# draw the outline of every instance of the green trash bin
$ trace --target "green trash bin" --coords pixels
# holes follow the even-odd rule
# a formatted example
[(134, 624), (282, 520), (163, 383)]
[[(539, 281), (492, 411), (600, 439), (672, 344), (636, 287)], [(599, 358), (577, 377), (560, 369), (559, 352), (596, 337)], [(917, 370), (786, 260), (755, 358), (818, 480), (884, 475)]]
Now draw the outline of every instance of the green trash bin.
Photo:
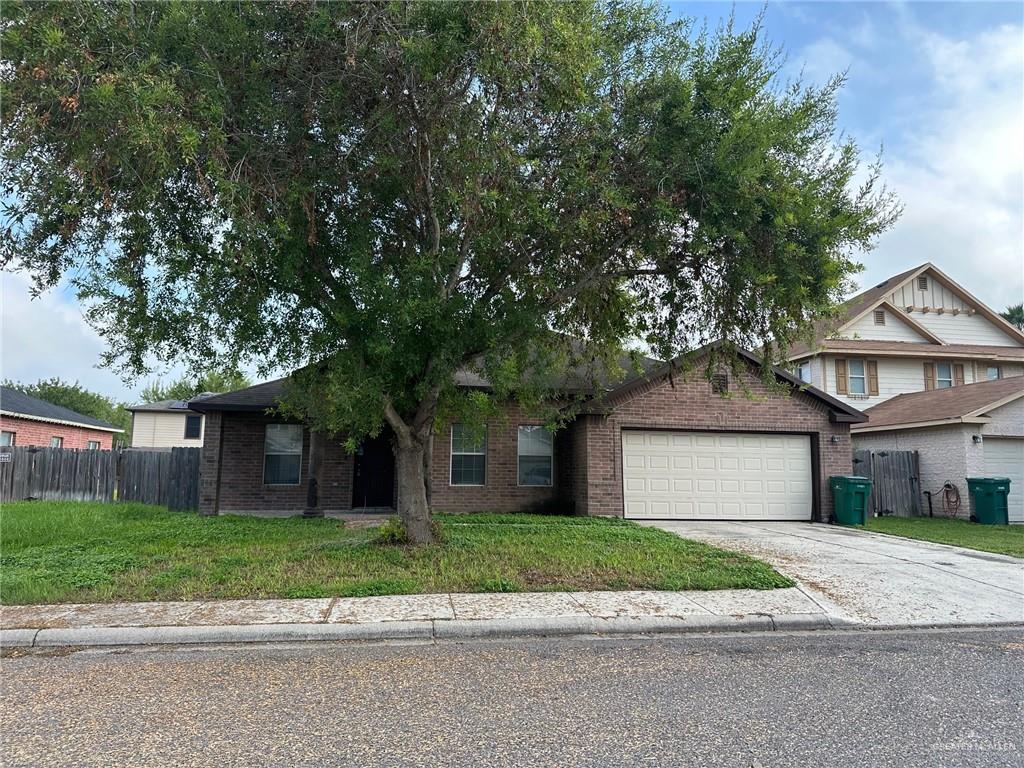
[(857, 476), (831, 476), (829, 482), (834, 501), (834, 523), (841, 525), (866, 525), (867, 520), (868, 500), (873, 482), (869, 478)]
[(967, 481), (970, 495), (973, 503), (973, 517), (978, 523), (988, 525), (1008, 525), (1008, 499), (1010, 484), (1010, 478), (996, 477), (981, 478), (977, 477), (967, 477)]

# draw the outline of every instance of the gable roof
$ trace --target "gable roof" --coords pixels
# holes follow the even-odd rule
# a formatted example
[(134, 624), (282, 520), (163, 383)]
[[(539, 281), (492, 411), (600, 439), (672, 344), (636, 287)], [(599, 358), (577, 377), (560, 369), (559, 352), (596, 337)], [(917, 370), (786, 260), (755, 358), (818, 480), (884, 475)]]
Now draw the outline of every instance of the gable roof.
[(6, 386), (0, 386), (0, 411), (3, 415), (63, 425), (84, 427), (104, 431), (119, 433), (125, 431), (107, 422), (74, 411), (65, 407), (53, 404)]
[[(274, 408), (281, 403), (289, 378), (284, 377), (224, 394), (216, 394), (191, 400), (185, 405), (192, 410), (200, 412), (213, 411), (263, 411)], [(594, 371), (584, 362), (568, 370), (551, 387), (567, 394), (588, 395), (594, 392)], [(605, 376), (597, 375), (597, 386), (603, 390), (641, 377), (654, 368), (662, 364), (660, 360), (644, 357), (639, 360), (640, 372), (636, 371), (629, 356), (625, 354), (618, 362), (624, 373), (610, 381)], [(454, 384), (461, 388), (489, 390), (492, 384), (477, 371), (468, 367), (462, 367), (454, 375)]]
[[(818, 343), (813, 347), (803, 342), (793, 345), (788, 353), (791, 360), (819, 351), (824, 341), (830, 341), (829, 336), (832, 331), (839, 333), (873, 310), (884, 306), (926, 338), (938, 345), (949, 346), (942, 339), (893, 305), (888, 298), (892, 293), (925, 273), (931, 273), (972, 305), (979, 315), (983, 316), (1000, 330), (1024, 345), (1024, 333), (978, 299), (959, 283), (955, 281), (929, 261), (890, 278), (848, 299), (840, 306), (838, 317), (830, 322), (819, 323), (814, 332)], [(885, 344), (897, 344), (901, 342), (881, 342)]]
[(896, 396), (867, 410), (868, 422), (853, 428), (857, 431), (880, 431), (964, 423), (983, 423), (988, 420), (985, 414), (995, 408), (1024, 397), (1024, 375), (940, 389), (910, 393)]
[[(830, 421), (837, 423), (859, 423), (868, 420), (866, 415), (852, 406), (803, 381), (785, 369), (773, 365), (770, 369), (779, 382), (789, 385), (792, 391), (800, 391), (827, 406), (830, 413)], [(698, 359), (725, 345), (725, 340), (718, 340), (681, 356), (650, 371), (646, 374), (616, 387), (593, 401), (588, 409), (594, 411), (599, 409), (599, 405), (610, 399), (627, 396), (647, 382), (670, 375), (681, 361)], [(742, 348), (736, 348), (737, 354), (755, 368), (764, 367), (764, 361), (753, 353)]]

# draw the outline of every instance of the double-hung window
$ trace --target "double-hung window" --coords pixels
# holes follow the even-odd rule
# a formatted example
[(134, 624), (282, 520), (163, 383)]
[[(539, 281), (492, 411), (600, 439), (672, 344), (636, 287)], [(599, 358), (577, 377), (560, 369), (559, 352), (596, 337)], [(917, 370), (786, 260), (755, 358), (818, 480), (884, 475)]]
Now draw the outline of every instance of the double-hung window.
[(519, 426), (518, 431), (518, 485), (523, 486), (551, 486), (553, 482), (553, 437), (551, 432), (543, 426)]
[(807, 383), (811, 383), (811, 364), (809, 360), (798, 363), (795, 369), (795, 373), (800, 380)]
[(202, 415), (187, 414), (185, 418), (185, 424), (184, 439), (199, 439), (201, 435), (202, 425)]
[(264, 485), (298, 485), (300, 481), (302, 447), (303, 437), (301, 425), (285, 424), (266, 424), (265, 434)]
[(1001, 378), (1001, 368), (997, 365), (991, 365), (987, 367), (986, 374), (986, 380), (997, 380)]
[(5, 447), (10, 447), (15, 445), (16, 439), (16, 432), (10, 431), (2, 431), (0, 434), (0, 446)]
[(61, 448), (63, 445), (63, 438), (59, 436), (52, 436), (50, 442), (50, 447), (55, 448)]
[(853, 394), (862, 395), (867, 394), (867, 382), (865, 361), (858, 359), (852, 359), (847, 362), (848, 368), (849, 394)]
[(945, 388), (950, 388), (954, 385), (953, 372), (953, 363), (939, 363), (935, 364), (936, 388), (940, 389)]
[(90, 440), (87, 443), (87, 450), (100, 450), (100, 441)]
[(451, 431), (451, 460), (450, 485), (484, 486), (486, 478), (486, 433), (485, 429), (475, 430), (461, 424), (453, 424)]

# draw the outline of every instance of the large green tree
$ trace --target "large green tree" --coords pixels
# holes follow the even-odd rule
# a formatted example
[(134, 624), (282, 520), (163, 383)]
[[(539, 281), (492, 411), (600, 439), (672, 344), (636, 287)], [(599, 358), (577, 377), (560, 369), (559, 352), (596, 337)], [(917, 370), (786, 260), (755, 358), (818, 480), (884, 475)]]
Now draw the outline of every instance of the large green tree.
[[(150, 355), (206, 366), (301, 367), (284, 404), (314, 428), (314, 472), (320, 434), (344, 434), (353, 443), (388, 426), (394, 432), (401, 516), (412, 541), (430, 540), (430, 516), (424, 469), (434, 423), (443, 414), (515, 396), (539, 408), (546, 378), (584, 354), (601, 364), (614, 359), (626, 339), (639, 339), (663, 358), (719, 336), (773, 356), (843, 294), (857, 248), (867, 248), (898, 212), (873, 166), (862, 170), (856, 145), (837, 133), (836, 95), (842, 79), (814, 88), (780, 82), (780, 58), (754, 29), (702, 32), (646, 2), (274, 3), (6, 2), (3, 12), (4, 261), (34, 274), (41, 290), (70, 273), (95, 325), (109, 343), (108, 361), (138, 376)], [(452, 375), (461, 366), (475, 367), (495, 384), (490, 396), (456, 390)]]

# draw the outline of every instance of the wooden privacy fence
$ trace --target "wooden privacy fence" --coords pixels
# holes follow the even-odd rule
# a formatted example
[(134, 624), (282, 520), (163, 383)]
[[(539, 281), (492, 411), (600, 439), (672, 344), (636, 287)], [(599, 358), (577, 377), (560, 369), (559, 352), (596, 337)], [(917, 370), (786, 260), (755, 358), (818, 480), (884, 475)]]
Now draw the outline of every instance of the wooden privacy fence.
[(174, 448), (169, 451), (112, 451), (25, 447), (19, 446), (0, 450), (0, 501), (32, 499), (90, 501), (135, 501), (163, 505), (173, 510), (196, 510), (198, 506), (200, 448)]
[(856, 450), (853, 454), (853, 474), (866, 477), (872, 480), (872, 489), (869, 502), (869, 510), (876, 515), (894, 515), (903, 517), (922, 516), (922, 509), (918, 453), (914, 451), (884, 451)]

